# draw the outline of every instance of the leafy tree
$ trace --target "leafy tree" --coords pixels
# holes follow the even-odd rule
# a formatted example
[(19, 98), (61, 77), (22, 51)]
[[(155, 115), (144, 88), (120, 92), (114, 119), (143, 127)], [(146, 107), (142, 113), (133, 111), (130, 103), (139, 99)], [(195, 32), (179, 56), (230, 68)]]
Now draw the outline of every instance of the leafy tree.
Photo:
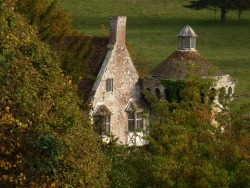
[(88, 120), (88, 116), (78, 107), (80, 103), (76, 94), (76, 89), (70, 78), (62, 74), (60, 67), (60, 59), (45, 43), (41, 42), (36, 34), (37, 30), (30, 26), (22, 16), (15, 11), (16, 5), (14, 0), (6, 0), (0, 2), (0, 81), (1, 85), (0, 92), (0, 187), (54, 187), (63, 186), (86, 187), (102, 187), (108, 184), (106, 173), (106, 162), (102, 154), (96, 137)]
[(17, 1), (17, 11), (25, 16), (28, 20), (29, 24), (33, 25), (38, 27), (39, 34), (42, 39), (46, 40), (50, 38), (52, 34), (64, 35), (72, 32), (72, 26), (71, 21), (67, 13), (61, 9), (57, 7), (57, 0), (41, 0), (37, 1), (31, 0), (24, 0), (20, 1)]
[[(203, 79), (196, 77), (192, 74), (187, 77), (185, 85), (181, 92), (181, 96), (182, 100), (178, 103), (170, 103), (164, 100), (159, 100), (147, 91), (143, 91), (148, 101), (150, 101), (152, 113), (155, 114), (154, 119), (151, 120), (151, 124), (149, 128), (150, 135), (148, 137), (150, 144), (148, 152), (148, 163), (147, 169), (150, 169), (151, 174), (148, 178), (147, 186), (152, 187), (248, 187), (250, 182), (247, 174), (249, 174), (249, 149), (250, 145), (246, 138), (249, 137), (249, 121), (242, 116), (242, 113), (249, 111), (249, 107), (234, 115), (229, 111), (224, 111), (215, 117), (213, 112), (208, 102), (201, 103), (200, 92), (200, 84), (204, 82)], [(216, 118), (216, 126), (211, 123), (214, 118)], [(204, 88), (205, 94), (208, 98), (208, 94)]]
[(222, 22), (226, 21), (226, 14), (231, 10), (235, 10), (239, 11), (239, 17), (244, 10), (248, 10), (250, 7), (250, 5), (249, 0), (192, 0), (194, 1), (190, 1), (190, 5), (187, 5), (186, 7), (199, 10), (200, 9), (211, 8), (209, 7), (217, 9), (218, 7), (221, 11), (221, 20)]
[(238, 13), (239, 21), (240, 21), (242, 13), (247, 10), (250, 10), (250, 0), (233, 0), (232, 3), (234, 8), (237, 12)]

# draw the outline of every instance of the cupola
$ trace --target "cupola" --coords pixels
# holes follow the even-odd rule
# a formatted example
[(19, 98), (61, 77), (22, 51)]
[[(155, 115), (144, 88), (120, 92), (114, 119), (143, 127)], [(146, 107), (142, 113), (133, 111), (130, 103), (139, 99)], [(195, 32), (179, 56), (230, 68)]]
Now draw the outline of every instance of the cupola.
[(178, 51), (196, 51), (196, 39), (198, 36), (191, 27), (187, 25), (187, 26), (184, 27), (178, 34), (178, 38), (179, 42)]

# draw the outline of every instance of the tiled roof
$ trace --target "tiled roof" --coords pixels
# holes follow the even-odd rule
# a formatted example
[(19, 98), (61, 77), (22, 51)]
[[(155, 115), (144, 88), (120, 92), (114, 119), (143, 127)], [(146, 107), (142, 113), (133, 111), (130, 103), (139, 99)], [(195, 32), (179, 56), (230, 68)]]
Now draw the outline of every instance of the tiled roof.
[(205, 77), (208, 76), (220, 76), (225, 75), (224, 73), (219, 70), (215, 69), (214, 65), (206, 60), (206, 59), (202, 57), (200, 53), (196, 51), (175, 51), (165, 60), (149, 73), (151, 75), (154, 77), (157, 77), (161, 79), (183, 79), (187, 76), (188, 70), (187, 62), (194, 62), (197, 66), (197, 76)]
[(80, 59), (83, 63), (81, 68), (79, 64), (79, 69), (83, 68), (83, 76), (81, 80), (79, 81), (78, 88), (79, 95), (86, 101), (87, 101), (90, 95), (93, 86), (100, 69), (108, 50), (107, 45), (108, 47), (108, 44), (109, 38), (105, 37), (94, 37), (79, 35), (71, 36), (66, 36), (62, 37), (58, 36), (53, 36), (51, 39), (50, 43), (53, 49), (61, 51), (66, 50), (68, 51), (66, 52), (74, 53), (79, 50)]

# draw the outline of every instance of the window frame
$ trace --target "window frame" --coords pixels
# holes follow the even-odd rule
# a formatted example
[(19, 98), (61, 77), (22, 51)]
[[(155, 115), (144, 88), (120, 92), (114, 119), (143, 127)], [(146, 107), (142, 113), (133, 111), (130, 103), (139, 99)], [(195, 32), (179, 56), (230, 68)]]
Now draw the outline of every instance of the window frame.
[(190, 42), (191, 42), (189, 37), (183, 37), (183, 49), (190, 49)]
[[(139, 130), (144, 130), (144, 120), (142, 112), (136, 112), (128, 111), (127, 114), (128, 126), (127, 128), (128, 132), (142, 132)], [(131, 115), (133, 115), (133, 118), (131, 118)], [(133, 127), (131, 126), (132, 124), (133, 126)]]
[(191, 49), (195, 49), (196, 47), (196, 38), (195, 37), (191, 37), (190, 40), (190, 47)]
[(95, 132), (100, 136), (106, 135), (107, 133), (109, 134), (111, 130), (111, 115), (94, 115), (93, 118), (94, 123), (95, 127)]
[(113, 78), (107, 78), (106, 81), (106, 92), (113, 92)]

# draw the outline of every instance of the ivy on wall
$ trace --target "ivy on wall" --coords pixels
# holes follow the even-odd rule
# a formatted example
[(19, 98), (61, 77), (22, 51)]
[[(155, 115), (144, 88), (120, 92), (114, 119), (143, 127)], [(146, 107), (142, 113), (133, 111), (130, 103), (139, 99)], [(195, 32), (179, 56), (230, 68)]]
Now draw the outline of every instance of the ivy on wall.
[[(182, 90), (186, 87), (191, 87), (195, 85), (199, 87), (200, 92), (203, 97), (208, 95), (209, 89), (211, 85), (211, 79), (198, 78), (194, 80), (192, 80), (192, 81), (188, 79), (182, 80), (174, 80), (172, 79), (160, 80), (161, 84), (165, 87), (166, 91), (166, 97), (169, 102), (173, 102), (174, 101), (178, 102), (182, 99), (181, 94)], [(189, 84), (192, 83), (191, 85)]]
[(165, 87), (166, 91), (166, 95), (169, 102), (178, 101), (180, 100), (180, 96), (179, 94), (180, 90), (184, 88), (185, 86), (185, 81), (183, 80), (175, 80), (169, 79), (167, 80), (160, 80), (161, 84)]

